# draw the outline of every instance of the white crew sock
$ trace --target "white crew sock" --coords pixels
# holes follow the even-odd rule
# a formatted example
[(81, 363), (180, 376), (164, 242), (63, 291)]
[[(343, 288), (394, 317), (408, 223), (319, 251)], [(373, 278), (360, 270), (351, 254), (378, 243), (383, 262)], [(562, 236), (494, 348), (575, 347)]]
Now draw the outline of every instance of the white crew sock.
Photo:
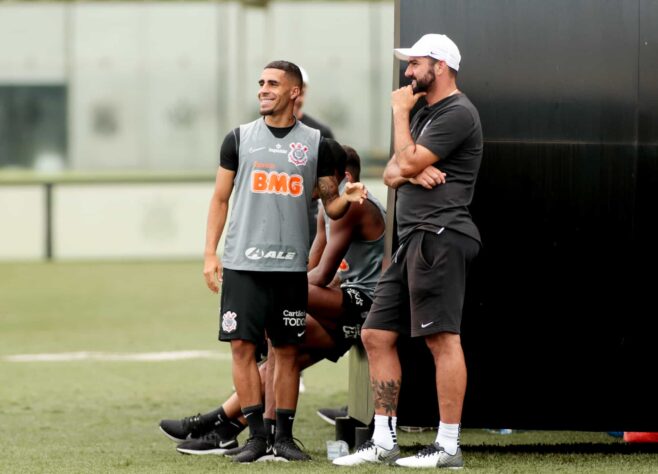
[(440, 422), (436, 439), (436, 443), (440, 445), (448, 454), (453, 455), (457, 452), (459, 442), (460, 424), (448, 424)]
[(396, 428), (397, 420), (396, 416), (391, 417), (383, 415), (374, 415), (375, 426), (373, 436), (373, 440), (376, 445), (389, 450), (393, 448), (397, 443)]

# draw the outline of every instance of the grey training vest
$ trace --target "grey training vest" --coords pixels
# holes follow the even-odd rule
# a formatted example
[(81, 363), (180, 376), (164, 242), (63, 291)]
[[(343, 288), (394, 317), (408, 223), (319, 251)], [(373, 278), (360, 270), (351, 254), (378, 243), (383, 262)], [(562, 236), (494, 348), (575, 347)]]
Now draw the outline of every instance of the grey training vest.
[[(351, 242), (347, 252), (340, 265), (338, 270), (338, 274), (341, 280), (341, 288), (357, 288), (373, 299), (374, 289), (380, 276), (382, 269), (382, 264), (384, 253), (384, 232), (378, 239), (369, 241), (355, 240)], [(379, 209), (385, 221), (385, 211), (383, 207), (375, 197), (369, 192), (367, 198)], [(328, 241), (330, 239), (329, 222), (331, 220), (325, 215), (325, 227)], [(340, 183), (339, 192), (342, 193), (346, 183), (346, 179)]]
[(222, 261), (225, 268), (234, 270), (298, 272), (306, 271), (309, 246), (309, 226), (308, 215), (312, 194), (317, 178), (317, 167), (320, 137), (320, 132), (310, 128), (298, 121), (289, 133), (282, 139), (276, 138), (261, 118), (253, 122), (240, 126), (239, 165), (234, 179), (233, 204)]

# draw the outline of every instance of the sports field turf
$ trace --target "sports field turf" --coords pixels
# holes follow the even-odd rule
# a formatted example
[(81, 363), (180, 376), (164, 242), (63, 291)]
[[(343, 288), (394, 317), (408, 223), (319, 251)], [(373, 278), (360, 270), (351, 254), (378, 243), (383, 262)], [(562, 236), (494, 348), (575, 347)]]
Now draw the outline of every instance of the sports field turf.
[[(347, 366), (344, 360), (338, 364), (324, 363), (305, 372), (306, 393), (301, 395), (295, 431), (315, 460), (311, 463), (234, 465), (227, 459), (214, 456), (180, 456), (174, 449), (175, 445), (158, 431), (158, 421), (164, 417), (181, 417), (210, 409), (231, 392), (229, 357), (168, 361), (118, 361), (86, 360), (62, 362), (11, 362), (9, 355), (89, 351), (117, 354), (193, 350), (227, 351), (227, 346), (217, 342), (217, 297), (206, 290), (202, 280), (200, 262), (186, 263), (110, 263), (0, 264), (0, 473), (185, 472), (335, 472), (341, 471), (326, 460), (325, 440), (333, 439), (334, 429), (314, 415), (318, 407), (344, 405), (347, 388)], [(472, 429), (463, 431), (462, 444), (468, 472), (658, 472), (658, 449), (625, 444), (603, 433), (549, 432), (521, 432), (505, 436)], [(401, 447), (408, 452), (434, 438), (434, 431), (416, 434), (400, 433)], [(342, 469), (351, 472), (399, 471), (403, 469), (370, 466)]]

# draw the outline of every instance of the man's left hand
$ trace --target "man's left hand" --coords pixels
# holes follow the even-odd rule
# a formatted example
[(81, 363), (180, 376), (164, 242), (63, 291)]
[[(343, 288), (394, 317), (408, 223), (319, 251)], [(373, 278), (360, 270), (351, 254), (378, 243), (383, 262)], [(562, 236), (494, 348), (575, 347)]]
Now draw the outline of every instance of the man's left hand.
[(419, 185), (427, 189), (431, 189), (436, 186), (440, 184), (444, 184), (446, 180), (446, 174), (434, 166), (430, 165), (413, 178), (409, 180), (411, 184)]
[(345, 187), (344, 193), (343, 194), (348, 202), (358, 202), (361, 204), (367, 197), (367, 191), (363, 183), (359, 182), (352, 183), (348, 182)]

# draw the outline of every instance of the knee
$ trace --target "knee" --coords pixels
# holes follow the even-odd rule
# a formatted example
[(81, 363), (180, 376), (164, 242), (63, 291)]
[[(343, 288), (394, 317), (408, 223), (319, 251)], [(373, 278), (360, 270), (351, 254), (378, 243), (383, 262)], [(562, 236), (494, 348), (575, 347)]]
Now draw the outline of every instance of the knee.
[(375, 352), (390, 349), (394, 344), (396, 340), (392, 339), (385, 334), (387, 331), (367, 329), (362, 329), (361, 334), (361, 339), (366, 350), (370, 354)]
[(297, 360), (299, 351), (297, 346), (291, 345), (285, 345), (287, 346), (274, 347), (274, 354), (277, 365), (279, 363), (288, 365), (295, 364)]
[(234, 363), (242, 364), (246, 363), (255, 362), (256, 345), (250, 341), (240, 340), (232, 340), (231, 343), (231, 348), (232, 356)]
[(450, 353), (454, 351), (461, 351), (461, 339), (459, 334), (445, 332), (429, 335), (425, 339), (426, 345), (435, 356), (441, 353)]

